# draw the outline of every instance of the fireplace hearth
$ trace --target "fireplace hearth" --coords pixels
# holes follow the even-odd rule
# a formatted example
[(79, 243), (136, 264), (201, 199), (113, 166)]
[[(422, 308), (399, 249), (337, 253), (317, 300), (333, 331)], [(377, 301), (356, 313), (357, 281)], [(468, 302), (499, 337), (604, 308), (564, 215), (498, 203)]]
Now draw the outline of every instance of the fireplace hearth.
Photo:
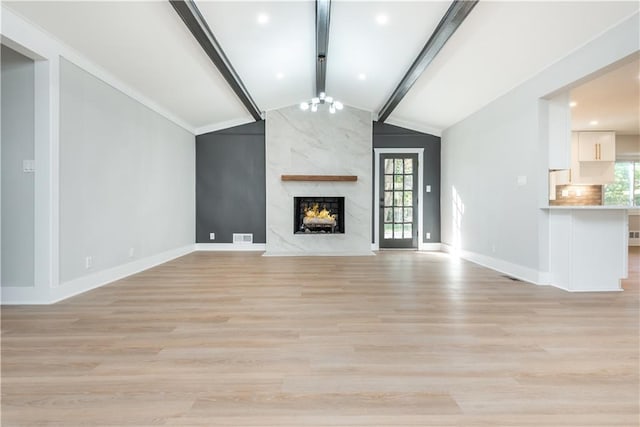
[(344, 197), (326, 197), (305, 196), (301, 197), (294, 197), (294, 214), (293, 216), (294, 234), (344, 234), (345, 230), (344, 223)]

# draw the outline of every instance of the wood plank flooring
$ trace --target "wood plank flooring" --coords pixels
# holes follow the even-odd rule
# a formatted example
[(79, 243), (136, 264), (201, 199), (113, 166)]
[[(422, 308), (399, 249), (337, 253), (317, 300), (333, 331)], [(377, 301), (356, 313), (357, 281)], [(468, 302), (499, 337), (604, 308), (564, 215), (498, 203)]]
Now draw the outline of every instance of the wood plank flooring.
[(624, 282), (625, 292), (577, 294), (510, 280), (491, 270), (438, 253), (382, 252), (376, 257), (323, 257), (281, 258), (249, 253), (194, 253), (142, 273), (51, 306), (2, 307), (1, 366), (2, 426), (361, 426), (639, 426), (639, 308), (640, 252), (634, 247), (630, 260), (630, 278)]

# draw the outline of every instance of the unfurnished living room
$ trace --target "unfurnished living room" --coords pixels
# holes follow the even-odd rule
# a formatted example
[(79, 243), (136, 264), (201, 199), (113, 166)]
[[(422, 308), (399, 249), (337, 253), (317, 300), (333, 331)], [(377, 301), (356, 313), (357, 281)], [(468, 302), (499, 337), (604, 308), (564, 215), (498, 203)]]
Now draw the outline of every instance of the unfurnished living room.
[(0, 299), (1, 321), (1, 426), (501, 426), (640, 427), (640, 2), (636, 1), (395, 1), (301, 0), (7, 1), (1, 1)]

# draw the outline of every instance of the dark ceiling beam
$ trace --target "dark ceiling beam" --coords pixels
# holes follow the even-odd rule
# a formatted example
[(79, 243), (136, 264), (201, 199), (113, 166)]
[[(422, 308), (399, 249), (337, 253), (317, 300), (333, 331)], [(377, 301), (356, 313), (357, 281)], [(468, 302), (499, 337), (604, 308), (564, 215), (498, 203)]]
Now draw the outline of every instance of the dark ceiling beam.
[(262, 114), (260, 110), (231, 64), (196, 5), (192, 0), (169, 0), (171, 4), (177, 13), (208, 56), (230, 86), (245, 107), (255, 120), (259, 121), (263, 119)]
[(418, 56), (405, 75), (390, 97), (384, 105), (378, 115), (378, 121), (383, 122), (387, 119), (413, 85), (433, 60), (448, 40), (456, 31), (478, 2), (478, 0), (454, 0)]
[(322, 92), (326, 92), (326, 62), (328, 50), (329, 38), (330, 14), (331, 0), (316, 0), (316, 92), (315, 96), (318, 96)]

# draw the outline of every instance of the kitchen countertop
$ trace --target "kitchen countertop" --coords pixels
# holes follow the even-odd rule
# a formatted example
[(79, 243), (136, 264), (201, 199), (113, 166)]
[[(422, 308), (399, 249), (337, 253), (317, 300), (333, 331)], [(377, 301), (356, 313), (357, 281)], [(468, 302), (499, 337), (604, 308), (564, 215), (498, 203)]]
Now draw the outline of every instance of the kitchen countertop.
[(640, 211), (640, 206), (622, 206), (600, 205), (594, 205), (592, 206), (549, 206), (541, 207), (541, 209), (546, 210), (621, 210)]

